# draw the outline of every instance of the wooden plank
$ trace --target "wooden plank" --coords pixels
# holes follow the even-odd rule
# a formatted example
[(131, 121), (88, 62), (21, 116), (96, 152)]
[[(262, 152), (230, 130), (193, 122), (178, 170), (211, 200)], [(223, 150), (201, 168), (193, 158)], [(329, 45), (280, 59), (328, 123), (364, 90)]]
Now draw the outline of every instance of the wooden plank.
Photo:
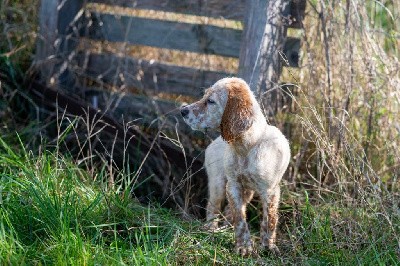
[(184, 0), (186, 1), (177, 0), (173, 1), (169, 0), (134, 0), (136, 1), (128, 0), (90, 0), (87, 2), (111, 5), (115, 5), (132, 8), (142, 9), (157, 10), (171, 12), (176, 12), (186, 14), (229, 19), (242, 21), (244, 17), (244, 13), (246, 9), (246, 0), (236, 0), (232, 1), (226, 0)]
[(83, 2), (80, 0), (42, 0), (41, 3), (39, 19), (39, 35), (37, 39), (37, 49), (35, 57), (34, 67), (39, 70), (43, 79), (49, 84), (60, 83), (58, 79), (62, 78), (64, 83), (69, 77), (65, 67), (61, 67), (76, 46), (78, 38), (77, 34), (72, 33), (77, 30), (73, 28), (78, 25), (79, 17), (79, 10), (83, 15)]
[(58, 23), (58, 33), (60, 37), (59, 44), (58, 56), (60, 60), (57, 73), (56, 75), (58, 84), (62, 84), (65, 86), (72, 87), (75, 82), (75, 77), (68, 67), (69, 61), (70, 56), (74, 51), (79, 42), (79, 32), (81, 28), (85, 27), (82, 25), (84, 12), (83, 7), (84, 1), (80, 0), (66, 0), (62, 1), (58, 7), (59, 16)]
[(56, 1), (52, 0), (42, 0), (39, 13), (39, 33), (37, 38), (35, 58), (34, 64), (40, 71), (42, 76), (47, 78), (50, 77), (54, 70), (55, 60), (50, 61), (49, 59), (56, 54), (57, 49), (55, 44), (58, 37), (58, 12), (57, 8), (61, 0)]
[(73, 27), (77, 26), (78, 22), (83, 14), (83, 1), (81, 0), (66, 0), (61, 2), (59, 6), (57, 7), (59, 15), (58, 24), (58, 34), (63, 35), (71, 34), (74, 29), (73, 28)]
[[(201, 0), (203, 1), (195, 0), (176, 1), (166, 0), (138, 0), (134, 1), (128, 0), (89, 0), (88, 3), (94, 3), (120, 6), (130, 8), (154, 10), (179, 13), (186, 14), (218, 18), (242, 21), (244, 20), (245, 14), (248, 10), (248, 3), (244, 0), (229, 1), (227, 0)], [(294, 28), (302, 28), (302, 21), (305, 15), (306, 1), (304, 0), (291, 0), (288, 14), (284, 14), (285, 16), (289, 16), (291, 22), (287, 27)]]
[(118, 87), (124, 86), (128, 91), (131, 86), (142, 90), (149, 90), (156, 93), (160, 92), (187, 95), (196, 97), (200, 97), (204, 89), (212, 85), (216, 81), (233, 73), (216, 72), (176, 66), (150, 62), (142, 60), (137, 60), (133, 58), (128, 58), (118, 57), (111, 54), (91, 54), (85, 55), (82, 53), (78, 55), (78, 63), (86, 74), (94, 78)]
[(114, 117), (123, 117), (128, 121), (137, 120), (137, 124), (142, 124), (147, 125), (156, 119), (166, 115), (170, 117), (171, 116), (175, 116), (180, 119), (179, 109), (180, 105), (175, 102), (163, 100), (153, 99), (149, 97), (141, 95), (136, 95), (128, 93), (126, 94), (109, 94), (106, 100), (102, 101), (107, 104), (112, 103), (110, 107), (112, 111)]
[(275, 111), (271, 108), (271, 98), (269, 93), (265, 93), (275, 87), (279, 80), (282, 64), (280, 53), (283, 49), (286, 36), (286, 29), (285, 20), (283, 14), (287, 13), (289, 6), (289, 0), (278, 0), (274, 1), (256, 0), (250, 1), (249, 11), (246, 17), (245, 25), (239, 63), (239, 76), (246, 80), (264, 107), (269, 109), (264, 111), (269, 115), (273, 115)]
[(88, 21), (89, 28), (87, 37), (98, 40), (105, 40), (113, 42), (125, 42), (136, 45), (143, 45), (162, 48), (202, 53), (219, 55), (238, 58), (241, 39), (241, 30), (230, 29), (213, 26), (183, 23), (156, 20), (125, 16), (117, 17), (109, 14), (93, 13), (91, 17)]

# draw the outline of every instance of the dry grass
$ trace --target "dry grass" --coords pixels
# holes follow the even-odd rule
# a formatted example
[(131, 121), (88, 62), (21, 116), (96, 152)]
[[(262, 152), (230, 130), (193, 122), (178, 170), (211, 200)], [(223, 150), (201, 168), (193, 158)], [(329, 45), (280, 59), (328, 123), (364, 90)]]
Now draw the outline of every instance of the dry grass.
[[(31, 64), (36, 38), (38, 17), (35, 14), (37, 14), (39, 6), (39, 1), (20, 0), (16, 1), (10, 0), (2, 0), (0, 3), (0, 54), (3, 54), (11, 58), (14, 63), (26, 69)], [(29, 14), (33, 14), (35, 15), (27, 15)]]
[[(396, 120), (399, 112), (400, 86), (400, 78), (398, 74), (400, 70), (399, 55), (393, 50), (384, 50), (382, 46), (385, 36), (373, 33), (369, 28), (370, 20), (367, 14), (367, 5), (357, 1), (350, 1), (351, 5), (334, 5), (334, 1), (322, 9), (320, 4), (311, 7), (310, 13), (305, 21), (304, 42), (304, 54), (298, 87), (299, 94), (294, 99), (297, 110), (294, 119), (296, 128), (294, 143), (302, 148), (310, 143), (313, 148), (308, 155), (297, 154), (296, 158), (304, 157), (312, 167), (300, 176), (292, 178), (308, 182), (316, 187), (328, 187), (353, 198), (357, 192), (355, 185), (371, 186), (380, 191), (387, 185), (392, 188), (398, 186), (397, 180), (399, 173), (399, 158), (400, 133)], [(316, 19), (318, 11), (320, 19)], [(395, 23), (400, 24), (399, 19)]]

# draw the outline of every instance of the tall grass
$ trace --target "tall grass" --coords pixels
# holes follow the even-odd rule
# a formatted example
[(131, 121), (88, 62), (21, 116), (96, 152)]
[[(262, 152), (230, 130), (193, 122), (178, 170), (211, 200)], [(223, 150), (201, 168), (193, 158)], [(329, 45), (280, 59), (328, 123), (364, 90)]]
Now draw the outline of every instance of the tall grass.
[(104, 192), (102, 182), (94, 182), (88, 172), (78, 168), (72, 159), (50, 151), (42, 151), (38, 156), (24, 149), (24, 145), (10, 146), (0, 138), (0, 259), (2, 264), (24, 264), (91, 265), (95, 264), (108, 265), (206, 265), (215, 264), (219, 265), (308, 264), (319, 265), (324, 264), (343, 265), (366, 264), (396, 264), (398, 260), (398, 249), (399, 217), (390, 218), (392, 228), (388, 227), (388, 218), (382, 213), (376, 214), (374, 209), (357, 209), (326, 204), (312, 204), (306, 193), (305, 201), (299, 201), (301, 208), (289, 208), (283, 211), (284, 217), (294, 215), (291, 219), (283, 218), (281, 224), (280, 246), (283, 252), (281, 257), (271, 257), (262, 253), (250, 258), (242, 258), (233, 253), (233, 231), (229, 229), (215, 234), (203, 232), (198, 221), (180, 219), (180, 214), (155, 206), (143, 206), (132, 198), (129, 188), (118, 192), (112, 189)]
[[(59, 155), (46, 151), (36, 156), (24, 150), (23, 146), (18, 147), (19, 151), (10, 146), (0, 139), (0, 176), (1, 182), (0, 236), (2, 240), (0, 246), (0, 253), (3, 262), (13, 264), (31, 264), (32, 262), (42, 264), (94, 264), (122, 263), (147, 264), (153, 260), (154, 264), (165, 262), (171, 251), (168, 247), (175, 221), (172, 215), (168, 211), (143, 207), (133, 200), (128, 190), (120, 194), (113, 192), (103, 192), (101, 186), (93, 183), (87, 172), (77, 168), (75, 164)], [(169, 216), (169, 219), (160, 219), (159, 215), (165, 218)], [(161, 233), (163, 238), (158, 237)]]
[[(318, 253), (315, 257), (310, 253), (308, 259), (315, 259), (316, 264), (353, 262), (351, 264), (397, 264), (399, 260), (400, 241), (399, 234), (399, 213), (400, 137), (398, 123), (400, 107), (400, 67), (398, 45), (398, 33), (400, 29), (399, 6), (396, 1), (308, 1), (308, 12), (304, 21), (302, 66), (297, 77), (296, 92), (292, 97), (294, 112), (281, 116), (282, 121), (290, 121), (292, 128), (291, 144), (294, 157), (286, 184), (283, 201), (291, 205), (293, 201), (298, 201), (304, 191), (308, 191), (309, 199), (303, 197), (301, 201), (306, 203), (306, 209), (303, 215), (303, 224), (294, 230), (304, 230), (304, 238), (310, 245), (306, 248)], [(329, 260), (321, 260), (321, 252), (325, 254), (324, 258)], [(385, 243), (392, 243), (390, 248)], [(349, 260), (351, 254), (355, 255)]]
[[(362, 201), (371, 196), (383, 197), (390, 196), (392, 191), (398, 191), (398, 177), (400, 173), (399, 130), (396, 122), (400, 109), (400, 66), (397, 46), (385, 48), (388, 36), (381, 33), (398, 31), (400, 27), (398, 16), (398, 4), (390, 1), (379, 2), (373, 1), (310, 1), (309, 10), (304, 22), (303, 44), (304, 52), (297, 87), (297, 94), (293, 96), (294, 112), (282, 118), (291, 121), (293, 128), (291, 141), (294, 153), (294, 159), (290, 181), (294, 187), (299, 186), (306, 187), (315, 194), (345, 199), (349, 201)], [(378, 11), (384, 14), (389, 26), (377, 29), (378, 25), (377, 20), (384, 17), (370, 16), (372, 6), (388, 6)]]

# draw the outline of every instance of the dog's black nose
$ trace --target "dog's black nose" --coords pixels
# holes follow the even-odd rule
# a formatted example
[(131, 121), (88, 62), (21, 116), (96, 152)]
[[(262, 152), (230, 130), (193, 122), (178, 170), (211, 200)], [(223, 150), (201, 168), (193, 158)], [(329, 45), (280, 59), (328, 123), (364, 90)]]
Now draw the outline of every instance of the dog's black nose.
[(182, 117), (186, 117), (189, 113), (189, 109), (185, 106), (184, 105), (181, 109), (181, 113)]

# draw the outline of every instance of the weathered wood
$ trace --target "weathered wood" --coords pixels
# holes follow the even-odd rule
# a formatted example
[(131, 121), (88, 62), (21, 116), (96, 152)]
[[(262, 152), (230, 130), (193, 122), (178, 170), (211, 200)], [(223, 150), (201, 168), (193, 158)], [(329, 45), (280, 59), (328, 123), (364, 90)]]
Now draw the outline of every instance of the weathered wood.
[[(274, 88), (278, 83), (282, 65), (280, 52), (283, 52), (284, 43), (286, 35), (286, 31), (285, 18), (282, 14), (288, 13), (289, 4), (289, 0), (255, 0), (250, 2), (249, 7), (249, 11), (246, 17), (244, 34), (241, 48), (239, 68), (239, 76), (246, 80), (250, 86), (262, 103), (264, 108), (268, 108), (269, 100), (270, 95), (266, 92)], [(265, 110), (268, 114), (272, 114), (273, 110)], [(266, 25), (261, 28), (260, 25)]]
[(35, 58), (34, 64), (40, 69), (41, 75), (44, 77), (49, 77), (53, 73), (54, 67), (55, 62), (49, 59), (56, 54), (57, 50), (56, 45), (56, 41), (58, 37), (58, 20), (59, 14), (57, 8), (61, 0), (56, 1), (52, 0), (42, 0), (41, 3), (39, 15), (39, 33), (37, 39)]
[[(89, 0), (89, 2), (103, 4), (132, 8), (174, 12), (185, 14), (218, 18), (243, 21), (247, 11), (248, 3), (244, 0), (237, 0), (233, 1), (225, 0), (188, 0), (182, 1), (160, 0), (138, 0), (134, 1), (130, 0)], [(291, 22), (288, 26), (292, 28), (302, 28), (301, 20), (304, 18), (305, 13), (306, 1), (304, 0), (291, 0), (290, 3), (289, 14), (287, 14), (289, 17)]]
[(63, 0), (57, 7), (59, 15), (58, 24), (58, 34), (62, 35), (66, 35), (71, 34), (74, 29), (77, 25), (77, 22), (80, 21), (80, 18), (83, 14), (83, 9), (82, 9), (85, 2), (85, 0)]
[(238, 57), (240, 48), (241, 36), (242, 31), (213, 26), (164, 21), (125, 16), (118, 17), (108, 14), (94, 13), (87, 22), (91, 21), (89, 28), (87, 37), (98, 40), (105, 40), (113, 42), (126, 42), (131, 44), (140, 45), (202, 53), (219, 55), (231, 57)]
[(41, 73), (41, 77), (46, 80), (47, 83), (59, 83), (55, 80), (63, 76), (64, 80), (68, 74), (66, 71), (66, 67), (62, 67), (62, 64), (74, 49), (76, 47), (78, 40), (78, 34), (72, 34), (79, 31), (76, 28), (80, 19), (79, 12), (83, 15), (82, 8), (85, 1), (79, 0), (42, 0), (41, 3), (39, 21), (39, 34), (37, 42), (37, 50), (34, 65)]
[(145, 90), (151, 92), (161, 92), (186, 95), (197, 97), (201, 96), (204, 89), (210, 86), (219, 79), (233, 74), (229, 73), (209, 71), (158, 63), (153, 63), (143, 60), (137, 60), (133, 58), (124, 58), (109, 54), (94, 54), (84, 55), (82, 52), (78, 57), (78, 63), (87, 75), (104, 82), (119, 87), (123, 86), (124, 90), (128, 90), (132, 87)]
[(236, 0), (232, 1), (228, 0), (184, 0), (186, 1), (177, 0), (173, 1), (169, 0), (134, 0), (136, 1), (128, 0), (91, 0), (88, 2), (112, 5), (116, 5), (124, 7), (143, 9), (167, 11), (170, 12), (177, 12), (185, 14), (189, 14), (212, 17), (229, 19), (242, 21), (244, 16), (244, 12), (246, 8), (246, 0)]
[[(102, 97), (99, 100), (99, 106), (103, 111), (106, 106), (111, 110), (112, 116), (122, 118), (122, 117), (127, 121), (137, 121), (137, 124), (143, 124), (147, 125), (154, 120), (164, 116), (181, 118), (179, 112), (179, 104), (176, 102), (166, 100), (156, 99), (143, 95), (137, 95), (128, 93), (122, 94), (118, 94), (106, 92), (103, 91)], [(174, 127), (169, 127), (170, 129)]]

